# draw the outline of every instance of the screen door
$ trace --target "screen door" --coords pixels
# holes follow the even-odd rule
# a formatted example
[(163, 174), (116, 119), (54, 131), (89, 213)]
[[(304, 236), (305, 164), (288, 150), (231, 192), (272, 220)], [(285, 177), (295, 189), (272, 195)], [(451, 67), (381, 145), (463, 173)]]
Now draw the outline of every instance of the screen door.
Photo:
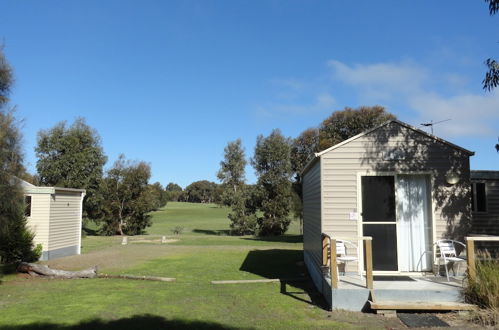
[(394, 176), (364, 176), (361, 178), (362, 202), (363, 235), (372, 237), (373, 270), (382, 271), (398, 271), (397, 252), (396, 206), (395, 193), (395, 180)]

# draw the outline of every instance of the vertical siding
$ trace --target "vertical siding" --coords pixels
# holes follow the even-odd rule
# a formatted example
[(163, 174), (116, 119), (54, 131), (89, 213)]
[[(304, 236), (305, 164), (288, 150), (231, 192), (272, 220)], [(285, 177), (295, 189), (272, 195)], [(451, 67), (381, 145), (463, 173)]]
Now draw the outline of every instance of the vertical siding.
[(49, 249), (52, 250), (79, 245), (79, 238), (81, 234), (80, 221), (81, 209), (81, 194), (77, 192), (65, 192), (56, 190), (55, 194), (51, 195), (50, 220), (50, 226)]
[(25, 194), (32, 197), (31, 216), (27, 218), (27, 223), (29, 228), (35, 233), (34, 242), (35, 246), (38, 244), (42, 244), (44, 252), (48, 250), (49, 232), (49, 226), (50, 200), (50, 194)]
[(303, 232), (304, 250), (307, 254), (316, 268), (316, 271), (320, 271), (320, 266), (322, 263), (322, 247), (321, 236), (322, 232), (321, 223), (321, 164), (318, 160), (306, 173), (303, 178), (302, 189), (303, 187), (303, 215), (304, 219), (303, 226)]
[[(429, 172), (432, 177), (432, 196), (433, 212), (437, 238), (444, 237), (450, 237), (461, 239), (469, 231), (471, 222), (470, 215), (470, 203), (469, 156), (465, 153), (413, 130), (404, 127), (396, 123), (392, 123), (322, 155), (323, 176), (322, 180), (323, 188), (323, 213), (322, 226), (324, 231), (330, 233), (338, 238), (349, 238), (359, 236), (358, 227), (361, 210), (357, 210), (358, 204), (358, 174), (363, 173), (396, 172), (400, 173)], [(445, 177), (448, 172), (459, 172), (461, 180), (457, 185), (447, 185)], [(350, 212), (359, 212), (359, 217), (359, 221), (349, 220)]]

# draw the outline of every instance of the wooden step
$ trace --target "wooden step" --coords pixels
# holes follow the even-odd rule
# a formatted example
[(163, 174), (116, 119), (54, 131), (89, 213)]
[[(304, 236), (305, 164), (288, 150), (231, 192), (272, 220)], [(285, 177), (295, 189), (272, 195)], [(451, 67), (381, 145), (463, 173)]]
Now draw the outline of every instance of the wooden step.
[(475, 310), (477, 306), (465, 303), (453, 302), (447, 302), (415, 301), (405, 302), (407, 301), (369, 301), (371, 309), (376, 310), (430, 310), (449, 311), (454, 310), (458, 311), (463, 310)]

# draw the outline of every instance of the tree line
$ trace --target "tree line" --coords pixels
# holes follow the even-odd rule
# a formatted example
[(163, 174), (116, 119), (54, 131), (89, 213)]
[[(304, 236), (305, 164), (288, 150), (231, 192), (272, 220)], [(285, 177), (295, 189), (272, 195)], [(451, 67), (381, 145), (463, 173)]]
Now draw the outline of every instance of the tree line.
[[(40, 249), (32, 249), (33, 234), (26, 227), (22, 188), (17, 177), (37, 185), (87, 189), (83, 205), (83, 217), (100, 224), (100, 233), (106, 235), (131, 235), (143, 233), (146, 227), (151, 224), (150, 212), (166, 205), (167, 201), (214, 203), (230, 207), (231, 234), (279, 235), (285, 233), (289, 226), (292, 214), (301, 219), (301, 171), (314, 154), (331, 146), (395, 117), (380, 106), (349, 108), (334, 112), (317, 126), (305, 130), (295, 138), (286, 137), (276, 128), (268, 136), (258, 135), (253, 156), (248, 159), (240, 139), (228, 143), (224, 150), (224, 156), (217, 174), (220, 184), (204, 180), (193, 182), (184, 189), (177, 184), (170, 183), (164, 187), (158, 182), (150, 184), (151, 167), (147, 162), (128, 160), (122, 153), (110, 168), (104, 170), (107, 158), (104, 152), (99, 134), (80, 117), (69, 126), (64, 120), (51, 128), (39, 131), (35, 150), (37, 158), (36, 175), (30, 175), (23, 165), (20, 124), (15, 117), (15, 108), (9, 105), (9, 95), (13, 79), (12, 70), (0, 49), (0, 256), (3, 261), (35, 259)], [(246, 184), (245, 168), (248, 163), (252, 165), (257, 176), (257, 183)]]

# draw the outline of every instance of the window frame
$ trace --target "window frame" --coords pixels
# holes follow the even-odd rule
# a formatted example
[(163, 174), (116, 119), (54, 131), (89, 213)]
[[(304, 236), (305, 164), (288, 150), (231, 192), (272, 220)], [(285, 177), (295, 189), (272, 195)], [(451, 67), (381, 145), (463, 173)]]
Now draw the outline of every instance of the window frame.
[[(26, 218), (30, 218), (32, 215), (32, 202), (33, 200), (31, 195), (25, 195), (24, 198), (24, 203), (25, 207), (24, 214)], [(29, 203), (28, 201), (29, 198)], [(29, 209), (28, 207), (29, 205)]]
[[(475, 181), (470, 184), (472, 184), (471, 189), (472, 194), (471, 199), (472, 204), (471, 205), (471, 211), (472, 213), (483, 214), (487, 214), (488, 212), (488, 193), (487, 182), (482, 180), (478, 181)], [(484, 195), (485, 203), (484, 201), (485, 209), (486, 210), (480, 211), (477, 208), (478, 204), (477, 195), (478, 197), (477, 191), (477, 187), (476, 189), (477, 184), (483, 184), (484, 186)]]

